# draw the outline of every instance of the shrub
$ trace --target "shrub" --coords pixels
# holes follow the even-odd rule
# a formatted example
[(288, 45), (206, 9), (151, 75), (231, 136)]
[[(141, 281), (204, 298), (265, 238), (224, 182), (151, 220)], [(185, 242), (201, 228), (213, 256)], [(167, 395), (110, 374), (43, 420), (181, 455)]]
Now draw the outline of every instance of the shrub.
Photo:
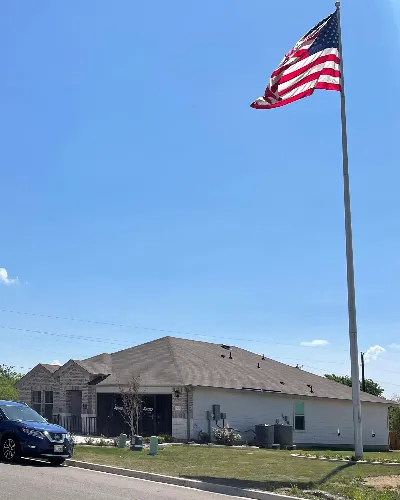
[(200, 430), (198, 437), (198, 442), (202, 444), (206, 444), (210, 443), (210, 436), (206, 433), (204, 431)]
[(158, 437), (164, 440), (162, 441), (165, 443), (173, 443), (175, 442), (175, 438), (171, 435), (167, 434), (166, 435), (162, 435)]
[(103, 447), (101, 446), (106, 446), (108, 443), (104, 435), (102, 434), (98, 440), (97, 443), (97, 445)]
[(214, 428), (213, 431), (214, 436), (217, 443), (218, 444), (222, 445), (231, 446), (233, 445), (240, 440), (241, 440), (241, 436), (231, 428), (226, 427), (224, 428)]
[(89, 445), (93, 445), (94, 441), (94, 440), (91, 436), (87, 436), (84, 441), (85, 441), (85, 444)]

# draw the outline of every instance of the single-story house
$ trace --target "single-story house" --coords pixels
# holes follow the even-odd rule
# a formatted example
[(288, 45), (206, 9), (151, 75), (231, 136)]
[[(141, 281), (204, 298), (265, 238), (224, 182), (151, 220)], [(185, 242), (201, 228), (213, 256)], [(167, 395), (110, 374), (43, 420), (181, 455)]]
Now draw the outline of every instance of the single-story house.
[[(197, 440), (201, 432), (209, 434), (217, 424), (209, 419), (216, 404), (225, 416), (224, 420), (247, 440), (254, 439), (252, 430), (256, 424), (288, 424), (294, 427), (294, 443), (303, 447), (324, 447), (351, 448), (353, 444), (352, 396), (351, 388), (325, 378), (236, 347), (167, 337), (110, 354), (106, 353), (83, 360), (70, 360), (62, 366), (39, 364), (16, 383), (21, 399), (49, 419), (69, 426), (71, 431), (98, 435), (103, 434), (117, 436), (125, 427), (117, 408), (120, 404), (120, 387), (134, 374), (140, 377), (140, 390), (143, 395), (143, 410), (140, 426), (142, 435), (169, 434), (179, 440)], [(388, 450), (388, 408), (392, 403), (386, 399), (361, 393), (364, 449)]]

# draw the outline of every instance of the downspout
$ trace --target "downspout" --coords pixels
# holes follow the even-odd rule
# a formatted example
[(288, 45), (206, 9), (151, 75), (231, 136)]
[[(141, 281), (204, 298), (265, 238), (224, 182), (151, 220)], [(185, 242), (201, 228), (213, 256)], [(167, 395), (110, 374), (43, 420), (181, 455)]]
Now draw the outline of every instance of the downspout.
[(190, 411), (189, 404), (189, 393), (190, 387), (186, 387), (186, 396), (187, 402), (186, 400), (187, 408), (187, 440), (189, 443), (190, 439)]

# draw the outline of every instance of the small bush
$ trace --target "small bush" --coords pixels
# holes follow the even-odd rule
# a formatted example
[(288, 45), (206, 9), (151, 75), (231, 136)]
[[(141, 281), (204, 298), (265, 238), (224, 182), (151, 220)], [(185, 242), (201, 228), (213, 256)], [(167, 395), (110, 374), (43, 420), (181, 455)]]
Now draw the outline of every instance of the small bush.
[(89, 445), (93, 445), (94, 441), (94, 440), (91, 436), (87, 436), (84, 441), (85, 443), (85, 444)]
[(217, 443), (221, 445), (232, 446), (237, 442), (241, 440), (241, 436), (236, 432), (232, 429), (227, 427), (225, 428), (214, 428), (213, 431), (214, 436)]
[(175, 442), (175, 438), (172, 436), (168, 434), (164, 435), (159, 436), (159, 438), (162, 438), (164, 443), (173, 443)]
[(102, 434), (97, 442), (97, 445), (102, 447), (107, 445), (109, 443), (106, 440), (105, 436)]
[(210, 443), (210, 437), (208, 434), (201, 430), (199, 433), (198, 440), (199, 443), (202, 444), (206, 444)]

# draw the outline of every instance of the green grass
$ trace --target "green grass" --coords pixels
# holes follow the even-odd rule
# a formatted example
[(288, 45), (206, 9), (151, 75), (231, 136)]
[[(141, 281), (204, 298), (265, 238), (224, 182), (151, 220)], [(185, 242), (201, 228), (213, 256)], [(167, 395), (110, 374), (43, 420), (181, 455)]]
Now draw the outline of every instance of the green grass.
[[(392, 491), (383, 492), (362, 485), (362, 477), (368, 477), (400, 474), (400, 468), (382, 465), (338, 463), (292, 457), (290, 452), (252, 449), (248, 450), (223, 449), (183, 446), (166, 448), (154, 457), (150, 457), (146, 452), (133, 452), (127, 449), (87, 447), (77, 445), (74, 458), (83, 461), (200, 480), (241, 487), (273, 491), (283, 488), (291, 488), (294, 494), (311, 489), (316, 489), (339, 493), (353, 500), (400, 500), (400, 492)], [(366, 453), (365, 455), (374, 458), (387, 459), (400, 456), (392, 453)], [(335, 452), (333, 454), (347, 456), (349, 452)], [(322, 457), (325, 452), (320, 452)]]

